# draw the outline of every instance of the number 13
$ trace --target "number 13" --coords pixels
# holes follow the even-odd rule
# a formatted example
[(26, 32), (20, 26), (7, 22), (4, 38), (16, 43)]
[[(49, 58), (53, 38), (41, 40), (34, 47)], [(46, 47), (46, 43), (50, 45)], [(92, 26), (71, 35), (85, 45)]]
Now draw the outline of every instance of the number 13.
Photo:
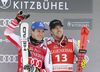
[[(62, 58), (63, 57), (61, 61), (63, 62), (67, 61), (67, 55), (66, 54), (62, 54)], [(54, 57), (57, 57), (57, 62), (60, 62), (60, 55), (59, 54)]]

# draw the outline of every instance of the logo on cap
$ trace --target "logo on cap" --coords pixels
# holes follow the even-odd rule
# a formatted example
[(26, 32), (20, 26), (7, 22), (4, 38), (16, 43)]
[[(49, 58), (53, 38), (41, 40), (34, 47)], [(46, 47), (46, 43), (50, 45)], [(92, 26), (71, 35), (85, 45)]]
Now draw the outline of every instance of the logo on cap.
[(44, 27), (44, 25), (40, 22), (39, 26)]
[(61, 23), (58, 21), (56, 21), (52, 24)]

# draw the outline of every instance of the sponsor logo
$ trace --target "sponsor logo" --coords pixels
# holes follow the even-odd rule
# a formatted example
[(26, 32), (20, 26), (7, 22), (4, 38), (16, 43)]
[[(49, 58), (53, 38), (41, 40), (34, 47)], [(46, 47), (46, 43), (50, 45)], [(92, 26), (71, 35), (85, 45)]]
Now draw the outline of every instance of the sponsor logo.
[(32, 52), (31, 55), (34, 56), (35, 56), (43, 60), (44, 58), (44, 56), (38, 53)]
[(84, 26), (89, 27), (89, 22), (69, 22), (71, 21), (67, 22), (67, 26), (70, 27), (83, 27)]
[(88, 29), (92, 29), (92, 19), (64, 19), (64, 29), (71, 30), (79, 30), (84, 26), (90, 28)]
[[(1, 18), (0, 21), (0, 27), (6, 27), (15, 19), (5, 19)], [(16, 26), (16, 27), (20, 27), (18, 26), (20, 25)]]
[[(37, 48), (36, 48), (32, 51), (36, 52), (40, 53), (41, 51)], [(32, 48), (30, 49), (32, 50)]]
[(59, 48), (58, 45), (54, 45), (53, 49), (54, 48)]
[(11, 5), (11, 0), (1, 0), (0, 8), (2, 9), (6, 9), (10, 7)]
[(17, 59), (18, 55), (9, 54), (11, 55), (7, 54), (0, 54), (0, 63), (18, 63)]
[(45, 26), (41, 23), (40, 22), (39, 26), (43, 27)]
[(67, 52), (71, 52), (72, 54), (73, 50), (71, 49), (58, 49), (56, 50), (51, 50), (51, 54), (56, 53)]
[(53, 42), (49, 41), (47, 43), (48, 45), (52, 43)]
[(53, 64), (53, 71), (73, 71), (73, 64)]
[(42, 66), (42, 61), (37, 59), (38, 58), (32, 58), (31, 63), (35, 65), (36, 67), (41, 68)]

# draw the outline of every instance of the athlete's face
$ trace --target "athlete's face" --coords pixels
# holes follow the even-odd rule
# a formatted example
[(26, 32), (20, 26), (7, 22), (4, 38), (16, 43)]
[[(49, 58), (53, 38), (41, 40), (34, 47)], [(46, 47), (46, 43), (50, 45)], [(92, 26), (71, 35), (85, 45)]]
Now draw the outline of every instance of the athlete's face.
[(33, 30), (35, 31), (31, 30), (32, 38), (37, 39), (35, 40), (41, 41), (44, 36), (44, 29), (35, 29)]
[(63, 34), (63, 27), (59, 25), (56, 26), (56, 27), (50, 30), (50, 32), (55, 40), (58, 40), (62, 38)]

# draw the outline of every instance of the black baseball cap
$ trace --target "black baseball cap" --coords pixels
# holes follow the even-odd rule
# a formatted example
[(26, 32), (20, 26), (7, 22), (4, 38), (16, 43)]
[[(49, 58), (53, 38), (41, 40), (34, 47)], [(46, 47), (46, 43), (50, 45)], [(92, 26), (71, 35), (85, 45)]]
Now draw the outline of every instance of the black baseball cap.
[(56, 19), (55, 19), (53, 20), (49, 23), (50, 30), (51, 29), (52, 29), (56, 27), (58, 25), (59, 25), (63, 26), (61, 21)]

